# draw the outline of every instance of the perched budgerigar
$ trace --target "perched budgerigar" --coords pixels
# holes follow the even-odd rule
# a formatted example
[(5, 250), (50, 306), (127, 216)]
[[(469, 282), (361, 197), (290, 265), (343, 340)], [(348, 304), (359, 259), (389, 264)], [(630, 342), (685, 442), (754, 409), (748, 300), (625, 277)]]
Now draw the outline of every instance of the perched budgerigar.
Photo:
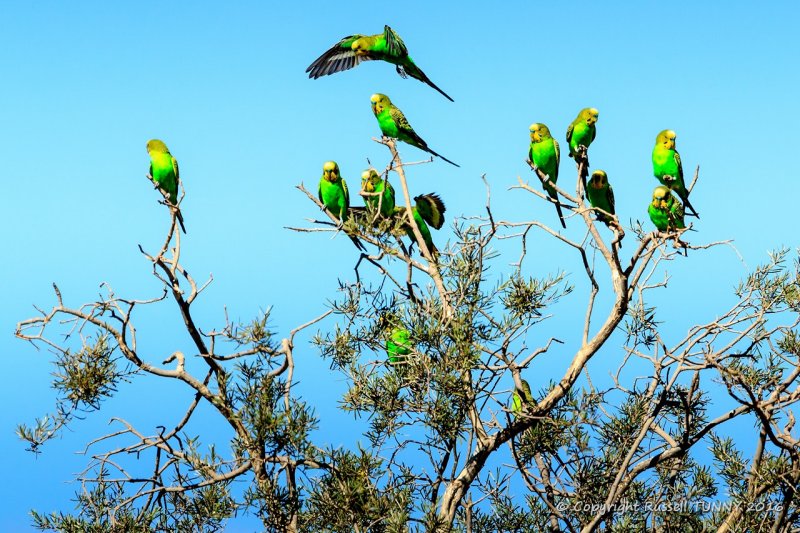
[[(438, 255), (438, 250), (433, 242), (429, 227), (430, 226), (438, 230), (444, 225), (444, 214), (446, 210), (445, 204), (437, 194), (430, 193), (428, 194), (420, 195), (414, 198), (415, 204), (412, 208), (412, 215), (428, 249), (435, 259)], [(405, 229), (407, 234), (412, 241), (416, 241), (413, 229), (410, 224), (407, 224)], [(398, 206), (395, 210), (397, 216), (402, 216), (405, 212), (405, 207)]]
[(377, 210), (380, 204), (380, 214), (384, 217), (388, 217), (393, 215), (395, 208), (395, 192), (388, 180), (382, 179), (378, 173), (374, 168), (366, 169), (362, 174), (362, 183), (361, 188), (364, 193), (370, 193), (363, 196), (365, 205), (369, 206), (373, 209)]
[[(149, 172), (154, 183), (167, 194), (170, 204), (177, 208), (178, 195), (178, 191), (180, 180), (179, 169), (177, 161), (171, 154), (163, 141), (156, 139), (152, 139), (147, 142), (146, 148), (151, 160)], [(184, 233), (186, 232), (182, 215), (179, 209), (177, 209), (176, 217)]]
[[(558, 142), (553, 138), (548, 127), (540, 123), (535, 123), (530, 126), (530, 137), (531, 141), (529, 151), (529, 158), (538, 169), (548, 176), (549, 182), (556, 183), (558, 178), (559, 165), (560, 161), (560, 150)], [(553, 200), (556, 209), (561, 223), (562, 227), (566, 229), (566, 226), (556, 190), (547, 182), (543, 182), (543, 186)]]
[(523, 403), (529, 405), (534, 403), (533, 397), (531, 391), (530, 386), (526, 380), (520, 378), (522, 386), (522, 397), (519, 393), (520, 391), (515, 388), (512, 398), (512, 411), (516, 417), (518, 415), (522, 412)]
[(409, 76), (425, 83), (439, 92), (449, 100), (454, 100), (432, 82), (414, 62), (409, 55), (405, 44), (396, 32), (386, 25), (383, 33), (372, 35), (355, 34), (343, 38), (312, 63), (306, 70), (310, 78), (316, 79), (323, 76), (350, 69), (358, 65), (361, 61), (374, 60), (382, 60), (394, 64), (399, 75), (405, 78)]
[(685, 228), (684, 217), (684, 208), (680, 201), (673, 196), (669, 188), (665, 186), (659, 186), (654, 189), (652, 201), (648, 208), (648, 213), (651, 220), (656, 227), (661, 231), (671, 231)]
[(663, 130), (657, 136), (652, 156), (654, 174), (662, 185), (666, 186), (675, 191), (686, 206), (693, 214), (699, 218), (699, 215), (689, 201), (689, 193), (685, 185), (681, 159), (679, 154), (676, 149), (676, 133), (671, 130)]
[[(595, 170), (592, 174), (587, 187), (587, 195), (592, 207), (601, 209), (611, 214), (615, 214), (615, 202), (613, 188), (610, 186), (606, 172), (602, 170)], [(609, 217), (600, 212), (596, 212), (598, 221), (607, 223), (611, 220)]]
[(341, 176), (339, 167), (337, 163), (333, 161), (324, 162), (322, 176), (319, 183), (318, 196), (320, 200), (331, 213), (341, 220), (342, 223), (346, 221), (348, 216), (349, 200), (349, 192), (345, 181)]
[[(341, 225), (348, 219), (349, 209), (349, 192), (345, 181), (341, 176), (339, 167), (337, 163), (333, 161), (329, 161), (323, 164), (322, 176), (319, 183), (318, 193), (318, 197), (321, 203), (335, 216), (340, 220)], [(364, 247), (358, 239), (352, 235), (348, 235), (357, 248), (364, 251)]]
[(400, 109), (393, 105), (388, 96), (378, 93), (371, 96), (371, 105), (373, 112), (377, 119), (381, 130), (385, 136), (392, 137), (416, 147), (440, 158), (457, 167), (460, 166), (445, 157), (437, 153), (428, 147), (427, 143), (415, 132)]
[(395, 363), (403, 362), (411, 352), (410, 333), (400, 322), (399, 318), (392, 312), (385, 312), (380, 315), (378, 324), (384, 331), (388, 332), (388, 337), (386, 344), (387, 355), (390, 362)]
[(574, 158), (580, 146), (588, 148), (595, 138), (596, 134), (596, 125), (599, 115), (599, 111), (594, 108), (585, 108), (580, 111), (578, 115), (568, 127), (566, 137), (569, 147), (569, 156)]

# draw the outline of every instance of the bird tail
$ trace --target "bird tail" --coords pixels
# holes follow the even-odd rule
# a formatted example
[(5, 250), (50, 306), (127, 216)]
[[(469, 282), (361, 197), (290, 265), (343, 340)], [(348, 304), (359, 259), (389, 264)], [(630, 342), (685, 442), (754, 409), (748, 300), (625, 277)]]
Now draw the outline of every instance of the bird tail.
[(411, 67), (407, 66), (397, 68), (398, 73), (402, 76), (409, 75), (428, 85), (437, 91), (450, 101), (455, 102), (452, 98), (429, 79), (420, 68), (413, 64)]
[(560, 220), (560, 222), (563, 228), (566, 229), (566, 225), (561, 206), (558, 200), (557, 194), (554, 189), (550, 193), (550, 197), (552, 198), (558, 215)]
[(439, 154), (433, 150), (425, 146), (424, 150), (430, 153), (435, 156), (440, 158), (454, 166), (460, 168), (460, 165), (457, 164), (445, 157)]
[(184, 221), (180, 210), (177, 210), (176, 217), (179, 224), (183, 233), (185, 234), (187, 233), (185, 227)]
[(692, 213), (691, 214), (695, 216), (699, 219), (700, 217), (696, 210), (695, 209), (691, 204), (688, 198), (688, 193), (685, 197), (681, 198), (683, 201), (686, 208), (690, 209)]
[(352, 235), (348, 235), (348, 236), (357, 248), (362, 252), (366, 252), (366, 249), (362, 243), (356, 237)]

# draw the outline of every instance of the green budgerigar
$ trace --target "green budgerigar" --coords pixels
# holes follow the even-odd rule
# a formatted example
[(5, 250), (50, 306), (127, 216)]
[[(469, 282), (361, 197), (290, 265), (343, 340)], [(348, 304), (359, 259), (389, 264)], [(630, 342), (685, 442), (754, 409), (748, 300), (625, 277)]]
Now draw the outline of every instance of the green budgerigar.
[(689, 201), (689, 193), (685, 185), (681, 159), (679, 154), (676, 149), (676, 133), (671, 130), (663, 130), (657, 136), (652, 155), (653, 167), (654, 174), (661, 184), (675, 191), (686, 206), (693, 214), (699, 218), (699, 215)]
[(425, 83), (439, 92), (449, 100), (454, 100), (431, 81), (419, 67), (412, 60), (404, 43), (396, 32), (386, 25), (383, 33), (372, 35), (355, 34), (343, 38), (312, 63), (306, 70), (310, 78), (314, 79), (353, 68), (363, 61), (372, 60), (381, 60), (394, 64), (399, 75), (404, 78), (409, 76)]
[(393, 312), (385, 312), (380, 315), (378, 324), (380, 328), (389, 333), (385, 346), (390, 363), (397, 363), (404, 362), (411, 351), (410, 333), (400, 322), (399, 318)]
[(349, 201), (349, 192), (345, 181), (341, 176), (339, 167), (337, 163), (333, 161), (329, 161), (323, 164), (323, 172), (319, 184), (318, 195), (319, 199), (332, 214), (338, 218), (342, 223), (346, 221), (348, 217)]
[(366, 169), (362, 174), (362, 195), (365, 204), (376, 211), (380, 206), (380, 214), (384, 217), (389, 217), (393, 215), (395, 208), (395, 192), (392, 186), (387, 179), (382, 179), (378, 173), (374, 168)]
[(663, 231), (672, 231), (685, 228), (684, 217), (684, 208), (680, 201), (673, 196), (669, 188), (665, 186), (660, 186), (655, 188), (651, 202), (648, 208), (648, 213), (651, 220), (658, 230)]
[[(615, 202), (613, 188), (610, 186), (606, 172), (602, 170), (595, 170), (592, 174), (587, 187), (587, 195), (592, 207), (601, 209), (613, 215), (615, 214)], [(596, 212), (598, 220), (607, 224), (611, 221), (610, 217), (600, 212)]]
[(534, 402), (530, 386), (526, 380), (520, 378), (522, 386), (522, 396), (520, 396), (519, 391), (516, 387), (512, 396), (512, 411), (516, 417), (522, 412), (523, 404), (532, 405)]
[(171, 154), (166, 145), (163, 141), (156, 139), (151, 139), (146, 143), (146, 148), (151, 160), (149, 172), (150, 176), (155, 184), (166, 193), (170, 204), (176, 208), (176, 216), (183, 232), (186, 233), (182, 215), (177, 205), (178, 199), (178, 192), (180, 181), (179, 167), (177, 161)]
[[(420, 195), (414, 198), (415, 204), (412, 208), (412, 215), (427, 247), (434, 259), (438, 256), (438, 250), (433, 242), (429, 226), (439, 230), (443, 225), (445, 220), (444, 215), (446, 208), (444, 203), (438, 195), (434, 193)], [(407, 234), (412, 242), (416, 242), (415, 236), (410, 223), (407, 223), (405, 229)], [(395, 211), (397, 216), (404, 216), (406, 209), (405, 207), (397, 207)]]
[(558, 214), (562, 227), (566, 229), (566, 225), (556, 191), (548, 182), (557, 183), (560, 159), (560, 150), (558, 142), (553, 138), (548, 127), (540, 123), (535, 123), (530, 126), (530, 139), (529, 158), (533, 164), (549, 178), (547, 182), (542, 182), (546, 191), (552, 199)]
[(580, 146), (583, 146), (588, 149), (590, 145), (596, 137), (596, 125), (599, 115), (599, 111), (595, 108), (583, 108), (568, 127), (566, 137), (569, 147), (569, 157), (574, 158)]
[[(342, 226), (348, 218), (349, 212), (349, 192), (345, 181), (341, 176), (340, 170), (338, 164), (333, 161), (329, 161), (323, 164), (322, 176), (319, 183), (318, 193), (318, 197), (320, 201), (333, 215), (339, 219)], [(352, 235), (348, 234), (349, 237), (359, 250), (365, 251), (364, 247), (358, 239)]]
[(388, 96), (378, 93), (371, 96), (371, 105), (373, 112), (377, 119), (382, 132), (385, 136), (397, 139), (420, 149), (440, 158), (459, 168), (459, 165), (430, 149), (427, 144), (413, 129), (400, 109), (393, 105)]

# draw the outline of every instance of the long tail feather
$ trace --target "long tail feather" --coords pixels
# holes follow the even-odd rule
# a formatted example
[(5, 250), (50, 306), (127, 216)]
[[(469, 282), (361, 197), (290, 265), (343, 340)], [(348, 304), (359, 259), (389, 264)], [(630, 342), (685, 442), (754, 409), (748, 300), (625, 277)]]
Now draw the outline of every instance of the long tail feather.
[(553, 200), (556, 210), (560, 220), (560, 222), (563, 228), (566, 229), (566, 225), (561, 206), (558, 200), (557, 193), (553, 190), (550, 194), (550, 196)]
[[(419, 80), (433, 88), (449, 100), (449, 101), (454, 102), (454, 100), (446, 93), (429, 79), (425, 73), (415, 65), (411, 66), (405, 66), (402, 70), (408, 75), (414, 78)], [(398, 67), (398, 74), (401, 71)]]
[(438, 91), (441, 94), (450, 101), (453, 102), (455, 101), (447, 94), (430, 80), (426, 77), (423, 81), (431, 87)]
[(182, 231), (185, 235), (187, 233), (185, 228), (184, 221), (182, 215), (182, 213), (178, 209), (176, 216), (177, 219), (180, 225)]
[(687, 194), (687, 197), (683, 199), (685, 206), (686, 207), (691, 210), (693, 215), (697, 217), (699, 219), (700, 217), (698, 213), (695, 209), (691, 204), (689, 200)]
[(460, 165), (457, 164), (445, 157), (439, 154), (433, 150), (429, 148), (423, 148), (423, 150), (427, 151), (433, 155), (438, 157), (447, 162), (455, 166), (460, 168)]

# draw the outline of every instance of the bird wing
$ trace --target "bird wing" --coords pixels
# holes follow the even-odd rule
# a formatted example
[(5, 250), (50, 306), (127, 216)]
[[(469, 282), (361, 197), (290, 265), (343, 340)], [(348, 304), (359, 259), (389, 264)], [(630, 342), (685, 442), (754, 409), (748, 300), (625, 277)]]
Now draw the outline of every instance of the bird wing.
[(345, 197), (346, 204), (346, 208), (348, 208), (350, 204), (350, 200), (349, 193), (346, 183), (344, 179), (341, 179), (341, 181)]
[(571, 141), (572, 136), (574, 127), (574, 123), (570, 123), (567, 130), (566, 135), (566, 139), (568, 143), (568, 145)]
[(670, 209), (670, 214), (683, 221), (685, 214), (685, 209), (682, 203), (676, 199), (674, 201), (673, 208)]
[(310, 78), (314, 79), (353, 68), (363, 61), (372, 59), (369, 55), (357, 55), (351, 48), (352, 43), (356, 40), (365, 36), (359, 34), (355, 34), (344, 38), (330, 48), (314, 61), (306, 70)]
[(390, 115), (399, 130), (403, 130), (407, 132), (413, 132), (413, 129), (410, 125), (408, 121), (400, 109), (393, 105), (390, 105)]
[(615, 198), (613, 190), (613, 189), (609, 184), (607, 194), (607, 198), (610, 208), (610, 212), (611, 214), (615, 214)]
[(554, 138), (553, 140), (554, 145), (556, 160), (556, 166), (557, 170), (560, 164), (560, 148), (558, 143)]
[(172, 157), (171, 156), (173, 169), (175, 175), (176, 187), (176, 194), (180, 182), (179, 167), (176, 158)]
[(678, 169), (678, 176), (676, 177), (683, 188), (687, 187), (683, 181), (684, 176), (683, 172), (681, 159), (679, 154), (676, 149), (674, 152), (674, 159), (677, 165)]
[(443, 226), (445, 220), (444, 215), (446, 208), (444, 203), (438, 195), (433, 192), (428, 194), (420, 195), (414, 198), (416, 204), (417, 212), (424, 221), (438, 230)]
[(387, 25), (385, 25), (384, 32), (384, 37), (386, 41), (388, 54), (397, 57), (408, 56), (408, 51), (404, 43), (398, 34)]

